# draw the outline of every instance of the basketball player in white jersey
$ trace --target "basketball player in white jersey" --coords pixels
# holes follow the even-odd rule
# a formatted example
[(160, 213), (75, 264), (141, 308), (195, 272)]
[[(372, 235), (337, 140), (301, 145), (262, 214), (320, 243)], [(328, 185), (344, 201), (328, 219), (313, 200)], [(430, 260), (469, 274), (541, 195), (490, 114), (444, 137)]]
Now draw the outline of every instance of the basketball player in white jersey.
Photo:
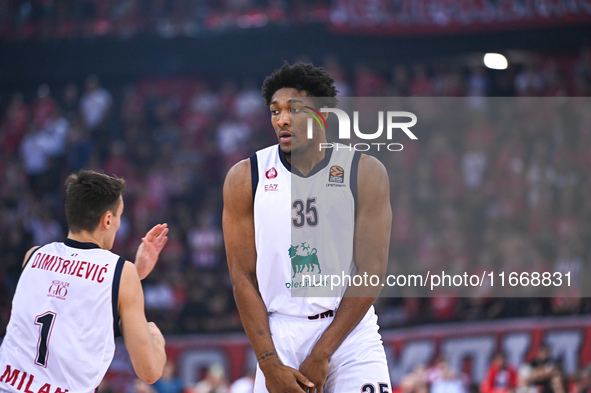
[[(346, 288), (345, 297), (292, 297), (291, 289), (298, 287), (302, 271), (325, 272), (339, 265), (338, 259), (348, 264), (346, 272), (384, 276), (387, 265), (391, 220), (388, 176), (383, 165), (373, 157), (349, 151), (319, 150), (319, 143), (327, 142), (324, 129), (314, 123), (313, 138), (308, 140), (306, 107), (318, 110), (322, 105), (336, 106), (334, 79), (323, 69), (300, 63), (292, 66), (286, 64), (267, 78), (262, 86), (263, 96), (271, 112), (271, 121), (279, 142), (238, 163), (229, 171), (224, 186), (223, 226), (228, 263), (236, 301), (245, 330), (258, 359), (255, 392), (272, 392), (386, 393), (392, 391), (387, 363), (372, 304), (379, 292), (352, 287)], [(317, 97), (330, 97), (319, 107)], [(291, 188), (293, 182), (300, 184), (299, 188)], [(292, 160), (297, 153), (297, 164)]]
[(117, 232), (124, 207), (122, 196), (126, 182), (92, 171), (82, 170), (67, 179), (65, 209), (69, 229), (68, 238), (63, 242), (56, 242), (33, 248), (26, 254), (22, 271), (13, 300), (11, 315), (6, 335), (0, 348), (0, 392), (49, 393), (89, 393), (95, 391), (107, 371), (115, 352), (115, 336), (121, 329), (135, 372), (145, 382), (154, 383), (161, 375), (166, 359), (164, 338), (155, 324), (146, 320), (142, 287), (140, 281), (151, 272), (167, 239), (167, 224), (158, 224), (147, 233), (137, 251), (135, 265), (110, 252)]

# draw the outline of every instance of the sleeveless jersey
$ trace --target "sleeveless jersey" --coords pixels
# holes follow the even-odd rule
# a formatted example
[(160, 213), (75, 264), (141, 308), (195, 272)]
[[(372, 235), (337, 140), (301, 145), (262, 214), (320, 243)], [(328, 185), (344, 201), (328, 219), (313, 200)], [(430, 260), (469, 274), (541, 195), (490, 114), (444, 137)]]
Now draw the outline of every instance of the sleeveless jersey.
[[(330, 282), (325, 281), (328, 275), (352, 275), (355, 271), (353, 256), (353, 244), (359, 153), (341, 149), (328, 149), (324, 158), (306, 177), (302, 175), (288, 163), (277, 144), (259, 151), (250, 158), (253, 184), (255, 239), (257, 258), (256, 271), (259, 289), (268, 312), (300, 317), (312, 316), (336, 310), (347, 285), (329, 290)], [(304, 275), (312, 278), (306, 281)]]
[(45, 393), (89, 393), (95, 390), (104, 376), (113, 358), (115, 350), (115, 334), (118, 330), (117, 306), (119, 285), (124, 259), (91, 243), (82, 243), (68, 239), (64, 243), (58, 242), (48, 244), (37, 249), (31, 256), (24, 267), (13, 299), (11, 315), (5, 338), (0, 349), (0, 391)]

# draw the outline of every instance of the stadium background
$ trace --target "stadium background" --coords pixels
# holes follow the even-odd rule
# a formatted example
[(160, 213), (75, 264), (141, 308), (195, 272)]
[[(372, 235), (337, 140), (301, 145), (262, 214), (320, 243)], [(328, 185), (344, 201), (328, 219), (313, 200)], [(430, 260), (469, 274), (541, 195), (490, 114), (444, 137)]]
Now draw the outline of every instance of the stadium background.
[[(584, 96), (591, 96), (591, 2), (583, 0), (380, 1), (196, 0), (0, 0), (0, 327), (5, 329), (23, 255), (30, 246), (64, 238), (66, 231), (63, 208), (63, 183), (68, 173), (81, 168), (94, 168), (127, 179), (126, 209), (114, 251), (132, 260), (141, 235), (154, 223), (169, 222), (170, 239), (155, 270), (144, 282), (148, 318), (158, 323), (168, 340), (169, 355), (186, 390), (196, 392), (195, 381), (221, 374), (214, 364), (221, 365), (227, 384), (247, 373), (254, 361), (234, 305), (224, 254), (221, 227), (221, 186), (229, 166), (275, 140), (258, 90), (264, 77), (285, 61), (312, 61), (327, 68), (335, 77), (342, 96)], [(415, 148), (399, 154), (392, 184), (394, 219), (390, 264), (480, 261), (509, 268), (515, 263), (538, 269), (578, 269), (591, 259), (591, 115), (576, 129), (560, 129), (544, 134), (527, 124), (510, 131), (486, 128), (455, 130), (427, 137)], [(444, 389), (458, 393), (477, 390), (496, 350), (504, 351), (515, 368), (523, 369), (544, 342), (550, 345), (552, 358), (562, 367), (552, 391), (583, 392), (590, 388), (591, 341), (589, 300), (570, 292), (556, 298), (424, 298), (378, 299), (377, 306), (396, 391), (416, 393)], [(124, 349), (120, 345), (102, 391), (137, 392)], [(510, 66), (502, 71), (486, 69), (481, 62), (484, 52), (505, 53)], [(440, 371), (447, 366), (455, 370), (455, 377)], [(414, 368), (423, 362), (429, 369), (423, 372)]]

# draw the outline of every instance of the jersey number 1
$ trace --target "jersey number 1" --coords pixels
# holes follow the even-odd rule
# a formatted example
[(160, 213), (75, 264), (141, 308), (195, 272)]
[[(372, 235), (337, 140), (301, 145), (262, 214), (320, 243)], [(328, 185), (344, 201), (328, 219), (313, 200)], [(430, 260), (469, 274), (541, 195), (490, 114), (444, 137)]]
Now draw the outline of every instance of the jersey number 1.
[(47, 366), (46, 362), (48, 357), (48, 343), (51, 333), (56, 314), (50, 311), (47, 312), (36, 317), (35, 322), (36, 325), (40, 326), (40, 334), (38, 343), (37, 348), (37, 354), (35, 364), (43, 367)]

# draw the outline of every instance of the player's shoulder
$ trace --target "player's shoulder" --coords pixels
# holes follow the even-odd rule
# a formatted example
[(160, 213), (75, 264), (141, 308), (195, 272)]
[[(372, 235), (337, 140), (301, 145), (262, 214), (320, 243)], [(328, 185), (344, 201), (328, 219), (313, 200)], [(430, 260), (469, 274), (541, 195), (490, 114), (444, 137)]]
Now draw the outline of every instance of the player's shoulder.
[(252, 203), (253, 198), (252, 193), (253, 188), (252, 184), (251, 163), (251, 159), (245, 159), (240, 161), (230, 168), (226, 176), (223, 187), (223, 197), (225, 207), (229, 204), (237, 203), (241, 205), (245, 203)]
[(240, 161), (233, 165), (227, 173), (224, 185), (231, 185), (235, 186), (246, 181), (250, 179), (251, 169), (251, 161), (249, 157)]
[(22, 267), (23, 269), (27, 264), (28, 262), (35, 252), (39, 250), (42, 246), (34, 246), (28, 250), (25, 255), (23, 260)]
[(223, 186), (229, 185), (233, 186), (244, 185), (251, 185), (252, 171), (257, 171), (258, 167), (252, 167), (257, 165), (260, 158), (264, 159), (267, 155), (277, 154), (278, 149), (277, 145), (272, 145), (259, 150), (254, 153), (248, 158), (242, 160), (233, 165), (228, 172)]
[(371, 175), (380, 176), (387, 175), (386, 169), (384, 165), (380, 160), (373, 156), (368, 154), (362, 153), (359, 159), (359, 171), (360, 175)]
[(132, 262), (127, 260), (125, 260), (122, 269), (122, 279), (126, 279), (127, 278), (131, 275), (132, 276), (137, 276), (139, 279), (139, 273), (138, 273), (136, 265)]
[(369, 195), (370, 197), (379, 194), (383, 194), (388, 192), (390, 185), (389, 177), (386, 169), (383, 163), (375, 157), (366, 154), (362, 154), (359, 160), (358, 175), (357, 174), (358, 182), (358, 186), (359, 194)]

